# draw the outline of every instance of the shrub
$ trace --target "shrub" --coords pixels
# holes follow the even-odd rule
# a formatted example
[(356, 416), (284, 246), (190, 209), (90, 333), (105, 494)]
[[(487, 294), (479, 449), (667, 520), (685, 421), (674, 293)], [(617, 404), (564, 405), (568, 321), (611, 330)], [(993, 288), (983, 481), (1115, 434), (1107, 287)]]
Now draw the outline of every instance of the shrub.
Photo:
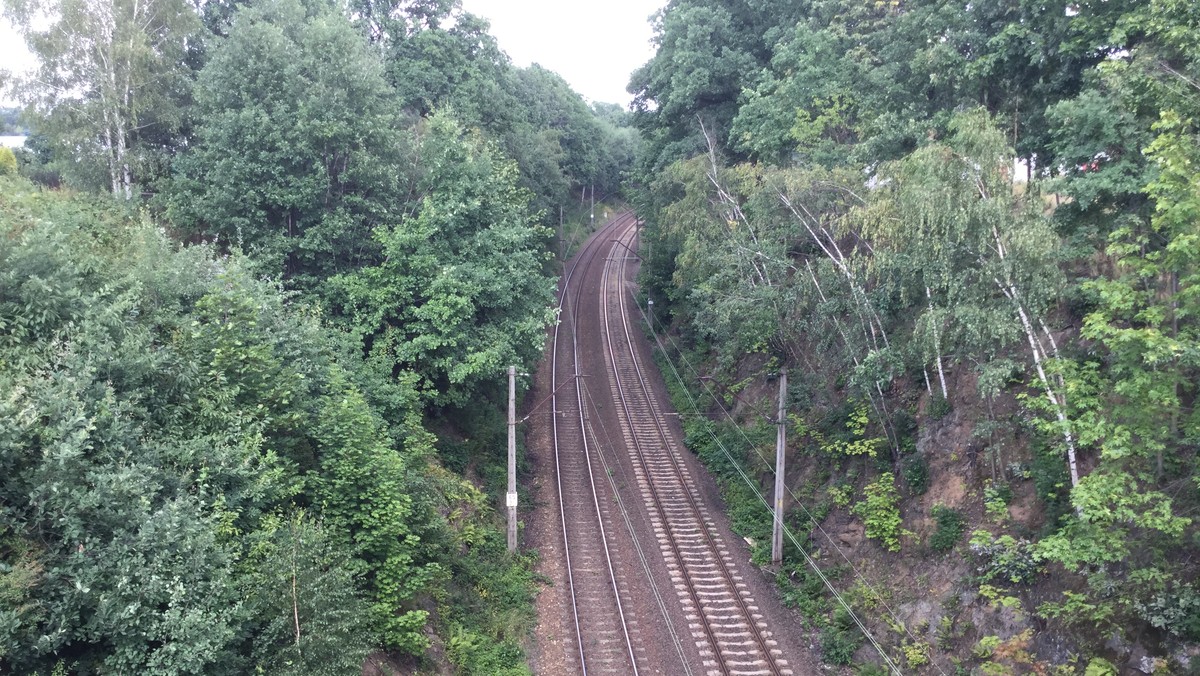
[(1175, 585), (1172, 589), (1161, 591), (1145, 602), (1137, 602), (1135, 606), (1140, 617), (1156, 628), (1161, 629), (1186, 640), (1200, 640), (1200, 592), (1193, 585)]
[(0, 147), (0, 176), (9, 176), (17, 174), (18, 168), (17, 161), (15, 155), (11, 149), (7, 147)]
[(929, 653), (929, 645), (921, 640), (914, 643), (905, 642), (902, 647), (902, 651), (909, 667), (915, 669), (929, 664), (930, 660)]
[(935, 551), (941, 552), (951, 550), (962, 536), (966, 523), (962, 514), (956, 510), (939, 504), (932, 509), (932, 515), (937, 523), (937, 527), (929, 540), (929, 547)]
[(865, 499), (857, 504), (852, 511), (863, 519), (866, 537), (876, 540), (889, 551), (895, 552), (900, 550), (901, 518), (898, 503), (899, 497), (894, 484), (894, 476), (890, 473), (884, 473), (874, 482), (864, 487)]
[(984, 489), (984, 503), (987, 514), (995, 521), (1002, 522), (1008, 518), (1008, 506), (1013, 496), (1011, 488), (1006, 484), (996, 484), (989, 481)]
[(1034, 556), (1032, 543), (1024, 539), (1018, 540), (1007, 534), (997, 537), (986, 531), (978, 530), (973, 533), (970, 543), (971, 552), (975, 555), (979, 562), (978, 570), (986, 581), (998, 579), (1014, 584), (1029, 583), (1041, 569)]
[(1085, 676), (1116, 676), (1118, 672), (1114, 665), (1110, 662), (1102, 658), (1097, 657), (1089, 661), (1085, 671)]
[(912, 494), (917, 495), (921, 495), (928, 489), (929, 483), (929, 475), (928, 466), (923, 457), (919, 454), (908, 458), (904, 461), (902, 473), (907, 484)]
[(929, 418), (936, 420), (943, 418), (951, 412), (952, 408), (949, 400), (939, 395), (932, 398), (926, 409), (926, 412)]
[(1043, 445), (1037, 445), (1034, 449), (1034, 456), (1030, 471), (1033, 477), (1036, 494), (1046, 507), (1046, 528), (1051, 529), (1055, 528), (1063, 517), (1070, 513), (1070, 481), (1067, 467), (1057, 453)]
[(833, 486), (828, 489), (828, 495), (833, 504), (839, 507), (846, 507), (850, 502), (853, 491), (853, 485), (849, 484), (840, 484), (842, 485)]
[(856, 628), (848, 629), (832, 626), (825, 629), (822, 634), (821, 645), (822, 658), (827, 664), (843, 666), (850, 665), (853, 661), (853, 655), (863, 643), (863, 636)]

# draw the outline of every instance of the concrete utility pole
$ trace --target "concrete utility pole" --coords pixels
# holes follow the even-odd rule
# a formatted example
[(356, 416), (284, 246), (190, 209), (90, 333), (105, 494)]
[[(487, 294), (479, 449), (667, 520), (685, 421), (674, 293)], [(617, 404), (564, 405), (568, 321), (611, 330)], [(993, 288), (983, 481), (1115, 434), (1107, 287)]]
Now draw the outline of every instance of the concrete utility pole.
[(785, 479), (786, 416), (787, 376), (786, 369), (781, 369), (779, 373), (779, 394), (777, 420), (777, 437), (774, 504), (774, 517), (772, 539), (772, 563), (777, 565), (782, 562), (783, 532), (783, 510)]
[(516, 367), (511, 365), (508, 369), (509, 395), (508, 400), (508, 436), (507, 440), (508, 462), (508, 476), (506, 502), (508, 513), (507, 548), (510, 553), (515, 553), (517, 544), (517, 509), (518, 499), (516, 485), (516, 390), (515, 385)]

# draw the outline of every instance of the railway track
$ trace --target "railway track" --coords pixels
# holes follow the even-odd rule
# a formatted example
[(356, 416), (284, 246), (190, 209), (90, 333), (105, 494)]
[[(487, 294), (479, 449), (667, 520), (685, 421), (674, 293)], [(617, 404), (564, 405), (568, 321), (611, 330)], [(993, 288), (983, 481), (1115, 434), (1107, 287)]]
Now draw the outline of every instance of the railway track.
[(606, 491), (598, 456), (601, 450), (589, 441), (590, 422), (587, 417), (580, 375), (577, 330), (583, 282), (603, 249), (595, 240), (619, 229), (633, 214), (612, 221), (584, 247), (566, 275), (559, 301), (560, 320), (554, 330), (552, 341), (551, 386), (552, 436), (568, 585), (579, 667), (582, 673), (638, 674), (638, 650), (625, 608), (629, 594), (614, 564), (615, 553), (606, 525), (612, 522), (610, 495)]
[(605, 224), (582, 248), (561, 281), (558, 322), (551, 336), (550, 384), (550, 426), (565, 572), (569, 641), (574, 653), (566, 656), (584, 674), (705, 674), (712, 675), (793, 674), (699, 493), (676, 435), (663, 424), (663, 411), (648, 381), (629, 318), (632, 307), (629, 281), (636, 217), (628, 212)]
[(793, 674), (759, 609), (699, 495), (687, 466), (681, 460), (682, 448), (663, 421), (663, 414), (648, 382), (640, 353), (635, 349), (629, 318), (628, 258), (624, 252), (632, 243), (633, 232), (628, 227), (616, 237), (618, 244), (606, 258), (601, 293), (603, 333), (611, 389), (620, 419), (620, 426), (650, 522), (707, 674)]

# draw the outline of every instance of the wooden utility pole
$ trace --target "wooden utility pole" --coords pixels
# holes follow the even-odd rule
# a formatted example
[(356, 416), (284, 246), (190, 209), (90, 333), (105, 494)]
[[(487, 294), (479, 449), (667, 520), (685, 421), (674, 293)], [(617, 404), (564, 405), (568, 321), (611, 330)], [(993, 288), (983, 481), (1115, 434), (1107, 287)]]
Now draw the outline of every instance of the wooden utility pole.
[(772, 563), (777, 565), (782, 562), (783, 534), (783, 510), (785, 479), (786, 416), (787, 376), (786, 369), (781, 369), (779, 373), (779, 394), (777, 420), (777, 437), (774, 502), (774, 517), (772, 537)]
[(508, 463), (508, 476), (506, 502), (508, 513), (507, 536), (507, 546), (509, 553), (515, 553), (517, 544), (517, 507), (518, 501), (516, 485), (516, 409), (515, 398), (516, 390), (515, 385), (516, 367), (511, 365), (508, 369), (509, 395), (508, 400), (508, 436), (507, 441)]

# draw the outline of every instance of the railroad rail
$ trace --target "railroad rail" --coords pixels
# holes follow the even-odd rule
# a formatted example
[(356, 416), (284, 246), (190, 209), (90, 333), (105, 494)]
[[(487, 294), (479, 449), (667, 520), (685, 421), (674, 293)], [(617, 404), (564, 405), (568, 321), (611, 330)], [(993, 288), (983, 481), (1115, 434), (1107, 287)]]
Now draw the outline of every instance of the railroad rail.
[[(638, 674), (638, 654), (643, 651), (636, 644), (636, 631), (631, 629), (623, 598), (628, 599), (628, 594), (614, 565), (614, 554), (606, 523), (611, 523), (610, 506), (612, 502), (597, 481), (597, 453), (601, 451), (589, 442), (589, 427), (579, 369), (578, 324), (582, 282), (592, 266), (607, 248), (600, 239), (630, 226), (637, 218), (631, 213), (618, 217), (605, 226), (586, 243), (565, 275), (559, 299), (559, 321), (553, 330), (551, 365), (551, 413), (552, 439), (569, 597), (581, 673)], [(574, 391), (561, 396), (558, 390), (566, 385), (574, 379)]]
[[(621, 430), (645, 508), (706, 672), (713, 675), (793, 674), (748, 588), (701, 499), (687, 467), (681, 460), (682, 448), (663, 422), (663, 413), (648, 383), (642, 357), (634, 345), (629, 318), (628, 256), (614, 245), (606, 256), (601, 287), (601, 312), (610, 386), (617, 407)], [(628, 251), (634, 233), (627, 225), (616, 234), (615, 242)]]

